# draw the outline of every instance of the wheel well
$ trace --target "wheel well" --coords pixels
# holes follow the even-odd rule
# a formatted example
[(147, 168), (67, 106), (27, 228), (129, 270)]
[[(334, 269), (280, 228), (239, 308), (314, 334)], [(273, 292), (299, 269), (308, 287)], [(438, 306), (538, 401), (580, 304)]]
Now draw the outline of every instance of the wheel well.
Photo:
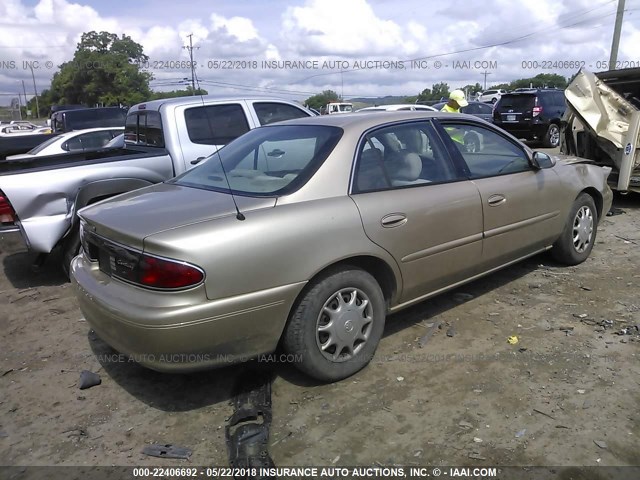
[(596, 207), (598, 218), (598, 222), (602, 218), (603, 212), (602, 213), (603, 207), (603, 199), (599, 191), (592, 187), (587, 187), (579, 193), (585, 193), (591, 196), (594, 200)]
[(311, 280), (316, 278), (328, 270), (343, 265), (349, 265), (358, 267), (366, 271), (374, 277), (380, 286), (387, 304), (390, 304), (391, 300), (395, 295), (397, 291), (397, 286), (394, 273), (387, 263), (376, 257), (363, 255), (344, 259), (332, 264), (317, 272)]

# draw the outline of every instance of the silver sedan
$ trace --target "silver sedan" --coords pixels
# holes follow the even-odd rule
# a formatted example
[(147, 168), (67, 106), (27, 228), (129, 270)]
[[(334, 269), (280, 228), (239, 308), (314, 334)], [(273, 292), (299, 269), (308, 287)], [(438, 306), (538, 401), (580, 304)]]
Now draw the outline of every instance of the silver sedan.
[[(610, 171), (575, 157), (552, 156), (532, 151), (511, 136), (476, 117), (436, 112), (385, 112), (366, 115), (342, 115), (305, 118), (262, 127), (243, 135), (195, 168), (167, 182), (112, 198), (80, 210), (82, 251), (71, 267), (81, 311), (95, 332), (112, 347), (151, 368), (163, 371), (188, 371), (252, 359), (275, 350), (280, 345), (302, 371), (323, 381), (335, 381), (352, 375), (370, 362), (382, 335), (387, 315), (548, 249), (558, 261), (571, 265), (582, 263), (593, 249), (599, 219), (608, 211), (613, 196), (606, 182)], [(471, 150), (465, 141), (471, 134), (483, 140)]]

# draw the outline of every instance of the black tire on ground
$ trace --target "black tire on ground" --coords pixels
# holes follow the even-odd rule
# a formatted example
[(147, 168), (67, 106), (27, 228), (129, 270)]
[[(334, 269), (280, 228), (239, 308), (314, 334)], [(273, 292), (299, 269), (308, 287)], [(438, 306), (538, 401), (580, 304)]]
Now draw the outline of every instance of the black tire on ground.
[(558, 125), (551, 123), (548, 128), (543, 139), (543, 143), (546, 148), (554, 148), (560, 145), (560, 131)]
[(62, 246), (62, 268), (67, 278), (70, 279), (70, 269), (73, 258), (78, 255), (80, 248), (80, 238), (78, 225), (76, 225), (63, 241)]
[[(332, 382), (346, 378), (356, 373), (368, 364), (372, 358), (383, 333), (386, 314), (386, 303), (381, 289), (374, 277), (367, 272), (357, 267), (346, 265), (328, 271), (310, 283), (294, 306), (284, 333), (282, 344), (286, 352), (295, 356), (295, 367), (318, 380)], [(343, 344), (352, 346), (350, 351), (347, 346), (337, 347)], [(324, 352), (319, 345), (324, 345)]]
[(570, 212), (564, 229), (561, 235), (555, 242), (551, 251), (552, 256), (559, 262), (568, 265), (576, 265), (582, 263), (589, 257), (596, 239), (598, 219), (598, 215), (594, 200), (591, 196), (585, 193), (581, 193), (576, 199)]

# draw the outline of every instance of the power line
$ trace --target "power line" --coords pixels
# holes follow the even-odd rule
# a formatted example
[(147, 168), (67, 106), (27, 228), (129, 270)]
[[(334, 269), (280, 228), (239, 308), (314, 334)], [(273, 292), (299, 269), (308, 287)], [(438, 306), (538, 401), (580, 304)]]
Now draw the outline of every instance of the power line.
[(193, 58), (193, 50), (194, 48), (198, 49), (201, 47), (193, 47), (192, 40), (193, 35), (192, 33), (186, 36), (190, 37), (189, 38), (189, 46), (185, 46), (181, 47), (184, 48), (189, 51), (191, 71), (192, 81), (191, 79), (192, 87), (192, 95), (195, 95), (195, 74)]

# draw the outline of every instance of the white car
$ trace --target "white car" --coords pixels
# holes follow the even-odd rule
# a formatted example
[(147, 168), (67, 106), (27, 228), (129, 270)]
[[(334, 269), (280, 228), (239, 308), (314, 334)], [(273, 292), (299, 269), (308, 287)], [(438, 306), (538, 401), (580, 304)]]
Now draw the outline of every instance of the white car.
[(481, 102), (490, 103), (496, 103), (500, 98), (504, 94), (509, 92), (503, 89), (495, 89), (493, 90), (488, 90), (484, 92), (478, 97), (477, 101)]
[(393, 104), (391, 105), (383, 105), (371, 107), (367, 107), (357, 110), (357, 112), (384, 111), (437, 111), (436, 109), (430, 106), (418, 104)]
[(6, 160), (24, 159), (33, 158), (39, 156), (52, 155), (91, 150), (94, 150), (102, 148), (115, 137), (119, 135), (124, 131), (124, 127), (110, 127), (108, 128), (95, 128), (68, 132), (50, 138), (26, 153), (22, 154), (8, 156)]

